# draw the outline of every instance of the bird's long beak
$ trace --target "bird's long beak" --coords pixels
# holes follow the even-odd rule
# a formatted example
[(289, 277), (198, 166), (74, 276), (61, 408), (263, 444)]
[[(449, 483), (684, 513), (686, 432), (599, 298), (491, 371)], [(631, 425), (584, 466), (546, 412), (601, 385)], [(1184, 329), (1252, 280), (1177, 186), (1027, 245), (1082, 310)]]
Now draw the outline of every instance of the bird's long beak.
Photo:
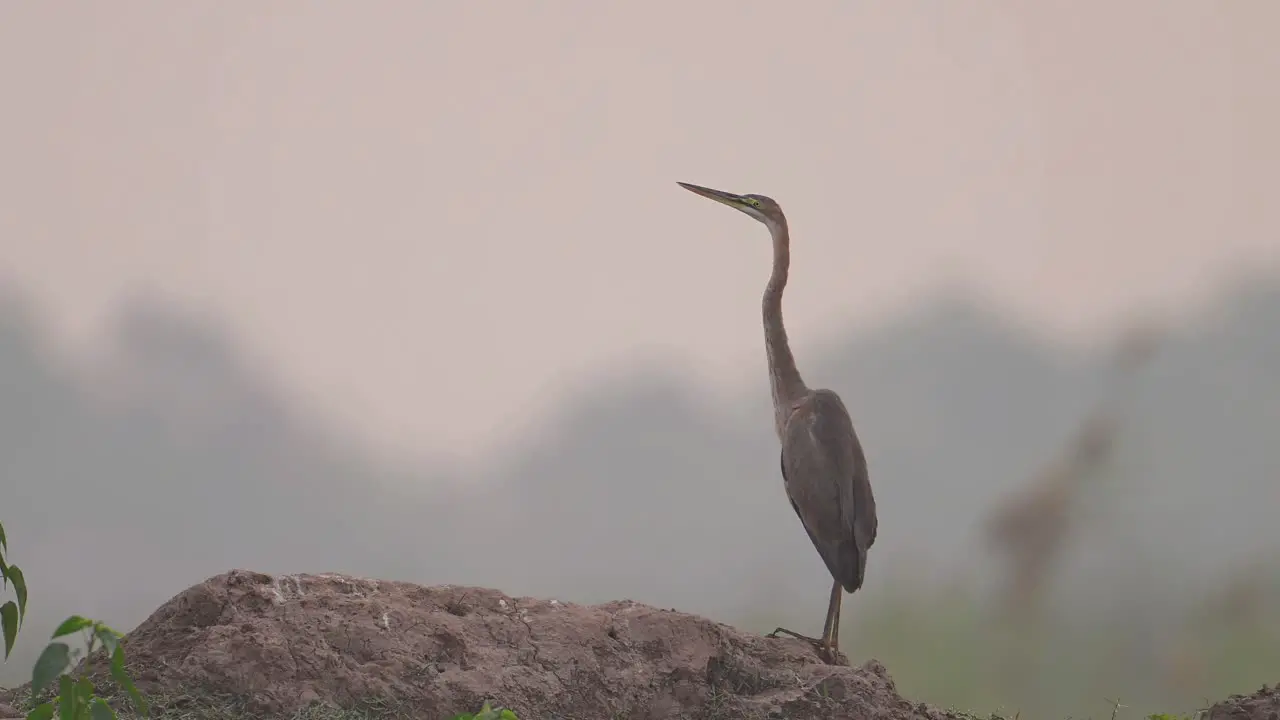
[(736, 194), (704, 187), (684, 182), (677, 182), (680, 186), (696, 194), (716, 201), (735, 208), (741, 209), (744, 204), (742, 196)]

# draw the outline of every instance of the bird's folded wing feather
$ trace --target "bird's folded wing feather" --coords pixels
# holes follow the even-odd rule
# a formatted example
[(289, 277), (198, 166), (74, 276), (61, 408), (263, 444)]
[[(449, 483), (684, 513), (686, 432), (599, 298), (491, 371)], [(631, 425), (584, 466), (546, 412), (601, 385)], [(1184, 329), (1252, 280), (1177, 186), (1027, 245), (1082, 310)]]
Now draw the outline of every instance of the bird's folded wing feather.
[(877, 529), (874, 500), (868, 483), (865, 458), (848, 413), (838, 396), (831, 391), (819, 390), (809, 397), (791, 416), (784, 429), (781, 463), (788, 494), (796, 511), (832, 575), (846, 585), (859, 583), (866, 552), (874, 541)]

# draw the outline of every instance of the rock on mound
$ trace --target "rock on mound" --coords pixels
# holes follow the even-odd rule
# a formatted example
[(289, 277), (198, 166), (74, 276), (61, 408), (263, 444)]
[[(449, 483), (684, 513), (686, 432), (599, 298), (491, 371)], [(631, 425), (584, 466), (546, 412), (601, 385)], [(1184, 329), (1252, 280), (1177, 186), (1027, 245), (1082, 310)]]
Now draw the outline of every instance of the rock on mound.
[(240, 698), (256, 716), (289, 715), (314, 702), (349, 708), (378, 699), (396, 715), (431, 719), (477, 709), (486, 699), (515, 710), (523, 720), (583, 718), (754, 718), (893, 719), (950, 717), (942, 711), (902, 700), (882, 665), (873, 661), (859, 668), (826, 666), (804, 641), (754, 636), (699, 617), (625, 601), (592, 606), (508, 596), (494, 590), (453, 586), (429, 587), (328, 574), (277, 576), (234, 570), (207, 580), (171, 599), (126, 638), (129, 666), (144, 693), (159, 695), (204, 693)]
[(1273, 688), (1263, 687), (1258, 691), (1250, 695), (1233, 695), (1211, 706), (1206, 715), (1206, 720), (1280, 720), (1280, 684)]

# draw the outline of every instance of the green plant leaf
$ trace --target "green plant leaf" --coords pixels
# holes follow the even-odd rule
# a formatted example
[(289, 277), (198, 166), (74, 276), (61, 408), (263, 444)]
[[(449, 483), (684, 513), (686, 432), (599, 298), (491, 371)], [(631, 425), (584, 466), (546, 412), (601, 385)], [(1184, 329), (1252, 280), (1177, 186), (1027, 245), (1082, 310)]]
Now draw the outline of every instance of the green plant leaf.
[(511, 710), (507, 709), (503, 709), (500, 716), (500, 720), (519, 720), (516, 714)]
[(25, 616), (25, 612), (27, 605), (28, 593), (24, 575), (18, 566), (14, 565), (9, 565), (7, 574), (9, 580), (13, 585), (17, 598), (19, 618), (20, 625)]
[(62, 675), (59, 679), (59, 714), (60, 720), (76, 720), (77, 691), (73, 680), (67, 675)]
[(0, 552), (8, 553), (6, 536), (4, 530), (3, 524), (0, 524)]
[(118, 645), (112, 654), (110, 670), (113, 678), (119, 686), (126, 690), (133, 705), (144, 716), (149, 714), (148, 704), (145, 699), (137, 689), (133, 681), (127, 672), (125, 665), (125, 656), (123, 648)]
[(26, 720), (51, 720), (54, 716), (56, 711), (52, 702), (46, 702), (32, 709), (26, 716)]
[(37, 660), (33, 669), (31, 694), (36, 696), (51, 684), (70, 664), (70, 649), (65, 643), (57, 642), (51, 642), (45, 648)]
[(91, 720), (116, 720), (116, 714), (103, 698), (94, 698), (93, 701), (90, 714)]
[(53, 633), (52, 637), (56, 638), (76, 632), (93, 625), (93, 621), (78, 615), (72, 615), (62, 622)]
[(6, 601), (0, 608), (0, 632), (3, 636), (5, 655), (7, 661), (15, 642), (18, 628), (19, 608), (13, 601)]
[(90, 679), (86, 676), (82, 676), (75, 683), (75, 694), (76, 698), (75, 709), (75, 714), (76, 720), (88, 720), (87, 716), (94, 712), (93, 707), (96, 696), (94, 687)]
[(104, 625), (100, 625), (95, 628), (94, 634), (105, 648), (108, 657), (114, 658), (115, 651), (119, 643), (119, 635), (112, 629)]

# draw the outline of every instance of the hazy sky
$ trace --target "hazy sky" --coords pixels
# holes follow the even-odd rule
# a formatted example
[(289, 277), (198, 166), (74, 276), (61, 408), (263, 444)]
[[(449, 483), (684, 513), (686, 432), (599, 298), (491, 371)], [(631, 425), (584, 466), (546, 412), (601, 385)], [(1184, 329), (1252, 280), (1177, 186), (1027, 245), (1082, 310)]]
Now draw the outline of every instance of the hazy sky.
[(17, 0), (0, 5), (0, 82), (6, 98), (0, 133), (0, 272), (36, 294), (70, 342), (92, 341), (115, 302), (132, 292), (154, 293), (227, 318), (292, 387), (341, 423), (409, 453), (470, 452), (519, 428), (563, 392), (616, 361), (671, 357), (721, 384), (764, 383), (757, 300), (770, 261), (765, 231), (749, 219), (677, 188), (676, 180), (774, 196), (792, 219), (794, 264), (786, 311), (801, 361), (838, 322), (883, 323), (940, 284), (971, 286), (1049, 331), (1086, 338), (1133, 311), (1194, 306), (1235, 271), (1280, 259), (1280, 207), (1272, 203), (1280, 162), (1279, 5), (1272, 0), (915, 2), (559, 2), (532, 3), (255, 1), (56, 3)]

